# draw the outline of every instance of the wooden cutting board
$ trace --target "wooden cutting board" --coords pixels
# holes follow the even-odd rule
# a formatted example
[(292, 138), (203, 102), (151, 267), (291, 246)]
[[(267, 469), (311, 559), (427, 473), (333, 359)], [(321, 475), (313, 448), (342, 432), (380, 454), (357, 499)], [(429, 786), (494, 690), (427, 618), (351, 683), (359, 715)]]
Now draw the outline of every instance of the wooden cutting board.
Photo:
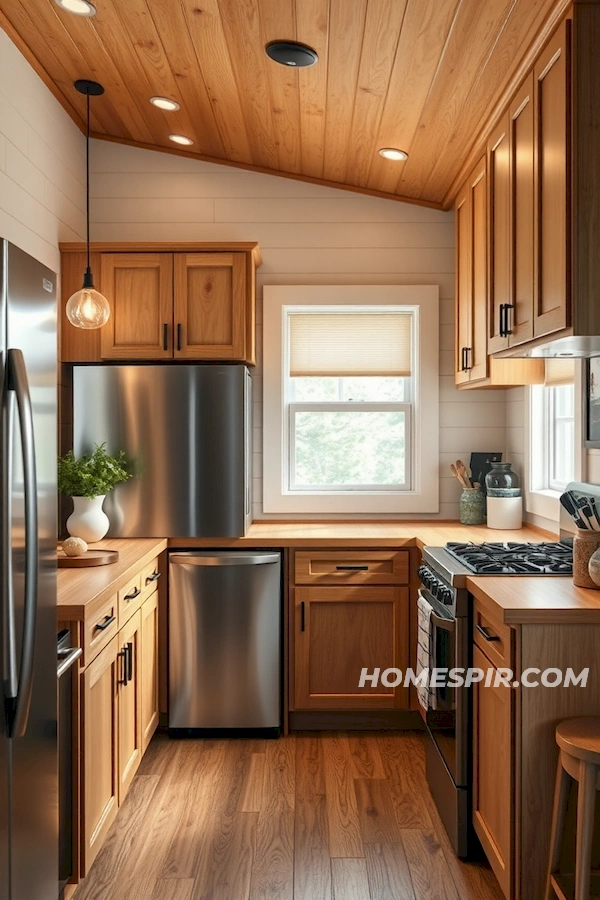
[(82, 556), (72, 557), (68, 557), (62, 549), (57, 549), (57, 564), (59, 568), (81, 568), (106, 565), (116, 563), (119, 557), (118, 551), (101, 549), (90, 549)]

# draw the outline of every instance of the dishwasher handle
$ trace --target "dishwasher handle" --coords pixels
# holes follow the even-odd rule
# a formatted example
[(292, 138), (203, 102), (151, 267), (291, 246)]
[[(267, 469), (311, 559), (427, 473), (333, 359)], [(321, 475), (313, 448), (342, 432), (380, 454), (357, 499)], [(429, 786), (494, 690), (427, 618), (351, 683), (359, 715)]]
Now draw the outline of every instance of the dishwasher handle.
[(269, 564), (278, 563), (280, 560), (280, 553), (242, 554), (225, 553), (216, 555), (212, 554), (203, 555), (198, 553), (174, 553), (170, 554), (170, 562), (176, 564), (181, 564), (199, 566), (239, 566)]

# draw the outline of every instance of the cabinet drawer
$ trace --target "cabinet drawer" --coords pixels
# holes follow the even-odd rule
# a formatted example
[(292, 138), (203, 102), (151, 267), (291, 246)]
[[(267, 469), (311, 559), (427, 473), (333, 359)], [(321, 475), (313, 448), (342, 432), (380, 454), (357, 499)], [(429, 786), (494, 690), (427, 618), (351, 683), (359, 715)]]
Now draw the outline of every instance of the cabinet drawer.
[(142, 590), (142, 572), (140, 571), (118, 592), (119, 604), (119, 626), (122, 627), (125, 622), (140, 608), (144, 598)]
[(478, 598), (474, 602), (473, 631), (473, 641), (483, 652), (494, 665), (514, 669), (514, 658), (513, 635), (512, 629), (501, 621), (499, 612), (497, 613), (491, 604), (484, 604)]
[(295, 584), (367, 584), (378, 585), (409, 584), (409, 551), (361, 551), (298, 551), (295, 555)]
[(157, 588), (157, 583), (160, 577), (159, 564), (159, 558), (157, 557), (144, 568), (141, 572), (141, 580), (142, 602), (145, 602), (154, 592)]
[(82, 666), (87, 666), (94, 657), (108, 644), (118, 631), (118, 599), (116, 594), (100, 605), (97, 610), (94, 610), (84, 624), (84, 630)]

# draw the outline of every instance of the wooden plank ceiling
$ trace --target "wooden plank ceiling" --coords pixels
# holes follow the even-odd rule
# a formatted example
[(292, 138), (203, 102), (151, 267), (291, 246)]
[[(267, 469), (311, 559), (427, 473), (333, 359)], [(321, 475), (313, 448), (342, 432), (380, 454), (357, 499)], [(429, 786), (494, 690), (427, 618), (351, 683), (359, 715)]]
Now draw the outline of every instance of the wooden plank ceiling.
[[(180, 133), (195, 140), (189, 151), (200, 157), (435, 205), (448, 205), (454, 181), (478, 135), (540, 29), (560, 4), (559, 0), (96, 0), (97, 15), (84, 19), (63, 11), (51, 0), (0, 0), (0, 23), (30, 59), (74, 119), (82, 124), (86, 101), (72, 87), (76, 78), (91, 78), (104, 84), (106, 95), (93, 100), (92, 128), (95, 135), (173, 151), (168, 133)], [(303, 41), (318, 50), (318, 65), (300, 70), (280, 66), (268, 59), (263, 48), (268, 41), (285, 38)], [(168, 96), (182, 104), (179, 112), (164, 113), (147, 102), (152, 95)], [(385, 161), (377, 152), (380, 147), (398, 147), (410, 153), (407, 162)]]

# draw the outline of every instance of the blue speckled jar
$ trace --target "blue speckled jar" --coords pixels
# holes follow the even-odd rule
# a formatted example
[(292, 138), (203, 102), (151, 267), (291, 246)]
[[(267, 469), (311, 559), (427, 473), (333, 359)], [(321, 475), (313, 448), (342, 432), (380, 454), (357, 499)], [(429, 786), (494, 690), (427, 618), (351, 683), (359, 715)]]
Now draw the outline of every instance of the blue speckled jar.
[(480, 525), (484, 523), (485, 519), (485, 498), (482, 492), (477, 488), (465, 488), (460, 499), (460, 523), (467, 525)]

